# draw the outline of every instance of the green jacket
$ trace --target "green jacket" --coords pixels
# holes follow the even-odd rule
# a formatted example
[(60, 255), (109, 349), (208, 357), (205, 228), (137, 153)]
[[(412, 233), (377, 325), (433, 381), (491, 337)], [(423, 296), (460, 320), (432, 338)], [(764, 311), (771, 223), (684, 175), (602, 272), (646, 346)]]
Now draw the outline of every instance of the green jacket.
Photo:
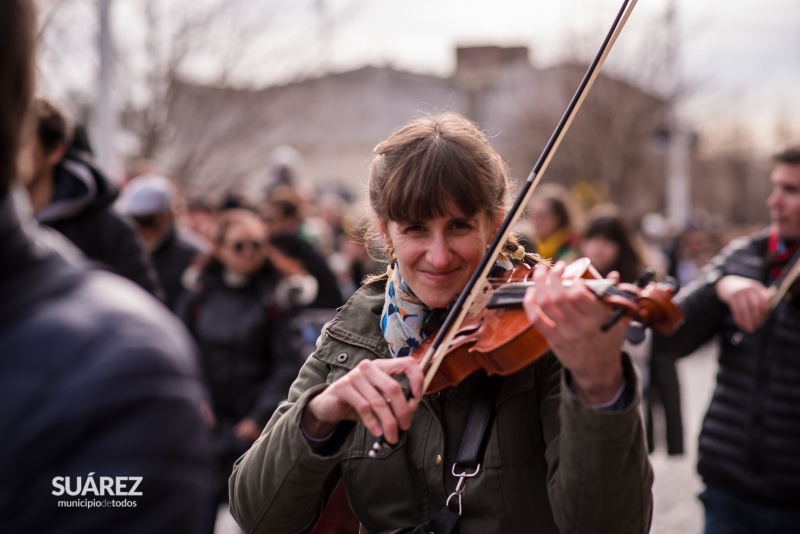
[[(476, 385), (474, 378), (423, 401), (415, 414), (411, 429), (404, 433), (398, 445), (382, 450), (375, 459), (366, 456), (375, 438), (358, 423), (339, 450), (329, 456), (315, 455), (300, 430), (300, 417), (309, 399), (353, 368), (360, 360), (391, 357), (378, 325), (384, 301), (384, 281), (377, 281), (359, 290), (326, 327), (315, 352), (308, 358), (289, 392), (288, 402), (280, 406), (250, 450), (236, 462), (229, 484), (231, 512), (245, 532), (274, 533), (310, 532), (337, 482), (342, 477), (352, 508), (361, 522), (361, 533), (418, 525), (436, 515), (457, 483), (450, 471), (460, 444)], [(519, 372), (503, 379), (497, 405), (497, 412), (480, 473), (468, 481), (463, 497), (463, 514), (459, 522), (460, 534), (515, 533), (647, 533), (651, 519), (653, 474), (647, 457), (638, 397), (622, 412), (594, 411), (567, 390), (564, 370), (550, 353)], [(626, 355), (624, 365), (629, 388), (638, 386), (636, 372)]]

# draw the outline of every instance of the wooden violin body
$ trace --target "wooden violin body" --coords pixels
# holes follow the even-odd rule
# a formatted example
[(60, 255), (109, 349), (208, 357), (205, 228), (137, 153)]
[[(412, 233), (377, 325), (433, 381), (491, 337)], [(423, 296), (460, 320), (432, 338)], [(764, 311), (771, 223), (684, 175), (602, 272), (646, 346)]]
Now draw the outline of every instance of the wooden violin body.
[[(505, 272), (502, 280), (496, 281), (491, 289), (486, 289), (487, 297), (480, 306), (476, 306), (460, 326), (426, 392), (431, 394), (458, 384), (471, 374), (483, 369), (487, 374), (505, 376), (518, 372), (549, 351), (548, 341), (533, 325), (522, 307), (522, 300), (526, 291), (532, 288), (532, 267), (524, 262)], [(683, 322), (683, 314), (672, 301), (674, 288), (668, 284), (651, 283), (636, 292), (618, 288), (615, 284), (600, 277), (587, 259), (583, 258), (569, 265), (565, 273), (567, 281), (582, 278), (587, 280), (587, 286), (600, 298), (609, 304), (624, 310), (624, 314), (662, 334), (669, 335)], [(425, 354), (432, 338), (428, 338), (415, 352), (415, 356)]]

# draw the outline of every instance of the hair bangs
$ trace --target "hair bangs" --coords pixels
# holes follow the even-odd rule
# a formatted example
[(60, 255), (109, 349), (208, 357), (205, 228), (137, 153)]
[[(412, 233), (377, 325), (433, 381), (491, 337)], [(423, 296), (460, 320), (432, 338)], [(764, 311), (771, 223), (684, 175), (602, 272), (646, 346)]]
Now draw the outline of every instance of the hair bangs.
[(403, 221), (419, 221), (447, 215), (455, 208), (461, 211), (465, 216), (470, 217), (482, 211), (492, 212), (496, 207), (486, 193), (487, 177), (494, 173), (487, 173), (482, 165), (475, 165), (474, 158), (464, 157), (470, 147), (464, 147), (450, 141), (443, 140), (438, 137), (433, 141), (417, 147), (415, 157), (406, 158), (389, 176), (383, 194), (385, 213), (388, 220)]

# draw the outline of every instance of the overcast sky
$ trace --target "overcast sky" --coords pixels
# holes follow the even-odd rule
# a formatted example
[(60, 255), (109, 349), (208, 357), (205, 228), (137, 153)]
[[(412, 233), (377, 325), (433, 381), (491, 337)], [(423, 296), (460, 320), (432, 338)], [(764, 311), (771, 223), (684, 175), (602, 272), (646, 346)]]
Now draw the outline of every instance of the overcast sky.
[[(265, 84), (287, 79), (293, 75), (315, 73), (324, 70), (340, 71), (372, 64), (392, 66), (418, 72), (447, 75), (453, 71), (456, 45), (475, 44), (528, 45), (534, 65), (546, 66), (562, 59), (575, 44), (596, 50), (622, 1), (612, 0), (251, 0), (240, 15), (246, 20), (270, 19), (257, 37), (278, 51), (249, 69), (250, 83)], [(660, 34), (669, 2), (677, 6), (678, 50), (683, 78), (691, 90), (683, 112), (686, 119), (707, 131), (717, 124), (756, 124), (769, 144), (777, 117), (783, 117), (800, 137), (800, 100), (800, 0), (640, 0), (606, 66), (612, 73), (616, 63), (649, 60), (648, 46), (665, 42)], [(56, 39), (60, 69), (57, 80), (61, 91), (73, 81), (93, 80), (96, 23), (91, 18), (93, 6), (89, 0), (72, 0), (78, 9), (71, 16), (69, 45)], [(117, 49), (122, 54), (131, 54), (132, 43), (144, 30), (135, 18), (140, 0), (114, 0)], [(169, 0), (168, 6), (190, 11), (203, 0)]]
[[(711, 120), (743, 121), (751, 119), (770, 125), (776, 116), (785, 116), (794, 121), (794, 133), (800, 134), (800, 0), (791, 0), (640, 0), (608, 62), (610, 68), (620, 57), (634, 57), (665, 16), (670, 1), (677, 7), (678, 47), (682, 73), (691, 95), (685, 113), (688, 119), (706, 124)], [(336, 65), (343, 66), (385, 61), (404, 68), (447, 74), (453, 70), (455, 44), (528, 44), (535, 64), (544, 66), (561, 59), (572, 37), (578, 35), (598, 47), (621, 2), (614, 0), (556, 0), (542, 1), (494, 0), (490, 2), (474, 0), (389, 0), (359, 3), (360, 10), (352, 16), (335, 23), (330, 54)]]

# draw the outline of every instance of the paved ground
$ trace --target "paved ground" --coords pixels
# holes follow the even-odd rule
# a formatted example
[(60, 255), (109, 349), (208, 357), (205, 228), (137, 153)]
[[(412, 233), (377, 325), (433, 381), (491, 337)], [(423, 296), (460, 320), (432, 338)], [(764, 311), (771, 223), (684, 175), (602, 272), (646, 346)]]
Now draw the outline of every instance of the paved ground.
[[(716, 351), (709, 346), (699, 349), (694, 355), (678, 361), (678, 372), (681, 383), (686, 455), (676, 457), (666, 456), (664, 444), (656, 443), (656, 449), (651, 457), (655, 474), (654, 493), (654, 515), (651, 534), (698, 534), (702, 533), (703, 519), (702, 507), (696, 496), (702, 490), (702, 484), (695, 471), (697, 438), (702, 420), (711, 396), (716, 370)], [(221, 508), (214, 534), (239, 534), (239, 530), (226, 508)], [(660, 420), (655, 420), (657, 427)]]
[(710, 346), (699, 349), (694, 355), (678, 361), (678, 370), (681, 386), (686, 455), (671, 458), (665, 454), (665, 445), (656, 443), (656, 449), (650, 458), (655, 472), (654, 495), (654, 515), (651, 534), (701, 534), (703, 527), (703, 515), (702, 506), (696, 497), (703, 487), (696, 470), (697, 439), (701, 423), (712, 394), (717, 366), (716, 361), (716, 349)]

